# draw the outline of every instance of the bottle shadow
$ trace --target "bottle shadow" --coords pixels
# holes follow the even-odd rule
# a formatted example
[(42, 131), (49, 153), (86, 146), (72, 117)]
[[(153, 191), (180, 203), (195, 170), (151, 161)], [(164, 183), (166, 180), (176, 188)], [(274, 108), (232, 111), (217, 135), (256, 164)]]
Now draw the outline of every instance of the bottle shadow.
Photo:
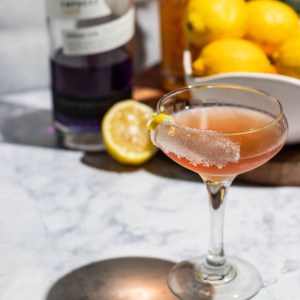
[(37, 109), (14, 104), (1, 103), (0, 108), (0, 112), (1, 120), (0, 124), (1, 134), (1, 139), (5, 142), (21, 145), (42, 147), (47, 148), (60, 148), (56, 139), (55, 131), (52, 126), (52, 116), (50, 110)]

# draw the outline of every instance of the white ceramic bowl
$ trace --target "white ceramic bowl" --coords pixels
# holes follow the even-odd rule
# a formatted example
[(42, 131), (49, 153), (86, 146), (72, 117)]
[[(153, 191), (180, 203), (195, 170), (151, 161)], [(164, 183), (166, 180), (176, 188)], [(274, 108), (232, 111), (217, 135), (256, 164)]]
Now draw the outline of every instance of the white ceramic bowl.
[(188, 85), (211, 84), (215, 83), (232, 84), (245, 86), (261, 90), (277, 98), (281, 103), (289, 125), (289, 132), (287, 142), (287, 144), (295, 144), (300, 142), (300, 80), (292, 77), (282, 75), (261, 73), (225, 73), (211, 76), (197, 77), (193, 76), (191, 62), (190, 51), (185, 51), (183, 61), (185, 73), (185, 83)]

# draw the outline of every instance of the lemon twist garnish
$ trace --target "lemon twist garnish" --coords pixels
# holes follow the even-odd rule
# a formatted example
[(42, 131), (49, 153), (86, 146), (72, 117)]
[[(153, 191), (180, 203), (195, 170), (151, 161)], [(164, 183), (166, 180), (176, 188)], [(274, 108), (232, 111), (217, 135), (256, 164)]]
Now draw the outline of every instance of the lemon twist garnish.
[(148, 120), (147, 124), (147, 128), (151, 130), (155, 130), (165, 119), (167, 119), (172, 123), (174, 123), (174, 118), (171, 116), (166, 114), (160, 113), (162, 114), (153, 113)]

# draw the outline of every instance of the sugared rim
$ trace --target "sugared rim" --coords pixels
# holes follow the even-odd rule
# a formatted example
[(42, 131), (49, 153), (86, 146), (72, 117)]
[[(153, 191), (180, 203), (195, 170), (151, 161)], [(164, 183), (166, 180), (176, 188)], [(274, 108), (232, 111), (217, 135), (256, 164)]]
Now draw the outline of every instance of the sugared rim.
[[(243, 131), (235, 132), (225, 132), (219, 133), (226, 136), (242, 135), (246, 134), (258, 132), (266, 129), (272, 126), (277, 123), (283, 118), (284, 114), (282, 106), (279, 100), (271, 95), (261, 90), (243, 86), (227, 84), (202, 84), (198, 85), (188, 86), (174, 90), (166, 94), (158, 101), (156, 110), (159, 114), (164, 112), (160, 108), (165, 100), (180, 93), (195, 89), (218, 88), (222, 88), (243, 90), (266, 96), (276, 104), (277, 104), (279, 108), (279, 112), (278, 116), (268, 123), (260, 127), (255, 128)], [(188, 129), (193, 129), (193, 132), (197, 132), (207, 134), (211, 134), (215, 131), (199, 129), (189, 127), (176, 124), (175, 123), (176, 127), (187, 130)]]

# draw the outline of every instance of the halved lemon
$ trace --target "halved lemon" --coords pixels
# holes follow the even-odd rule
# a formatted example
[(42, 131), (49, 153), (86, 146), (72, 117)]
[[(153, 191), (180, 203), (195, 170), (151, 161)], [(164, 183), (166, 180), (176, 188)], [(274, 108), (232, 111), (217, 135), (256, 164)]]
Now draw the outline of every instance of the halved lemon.
[(118, 102), (107, 111), (102, 121), (102, 131), (103, 139), (107, 152), (116, 160), (124, 164), (137, 165), (144, 163), (148, 160), (156, 153), (157, 149), (152, 143), (150, 139), (150, 131), (147, 127), (147, 121), (149, 117), (153, 112), (153, 109), (147, 105), (131, 99)]

